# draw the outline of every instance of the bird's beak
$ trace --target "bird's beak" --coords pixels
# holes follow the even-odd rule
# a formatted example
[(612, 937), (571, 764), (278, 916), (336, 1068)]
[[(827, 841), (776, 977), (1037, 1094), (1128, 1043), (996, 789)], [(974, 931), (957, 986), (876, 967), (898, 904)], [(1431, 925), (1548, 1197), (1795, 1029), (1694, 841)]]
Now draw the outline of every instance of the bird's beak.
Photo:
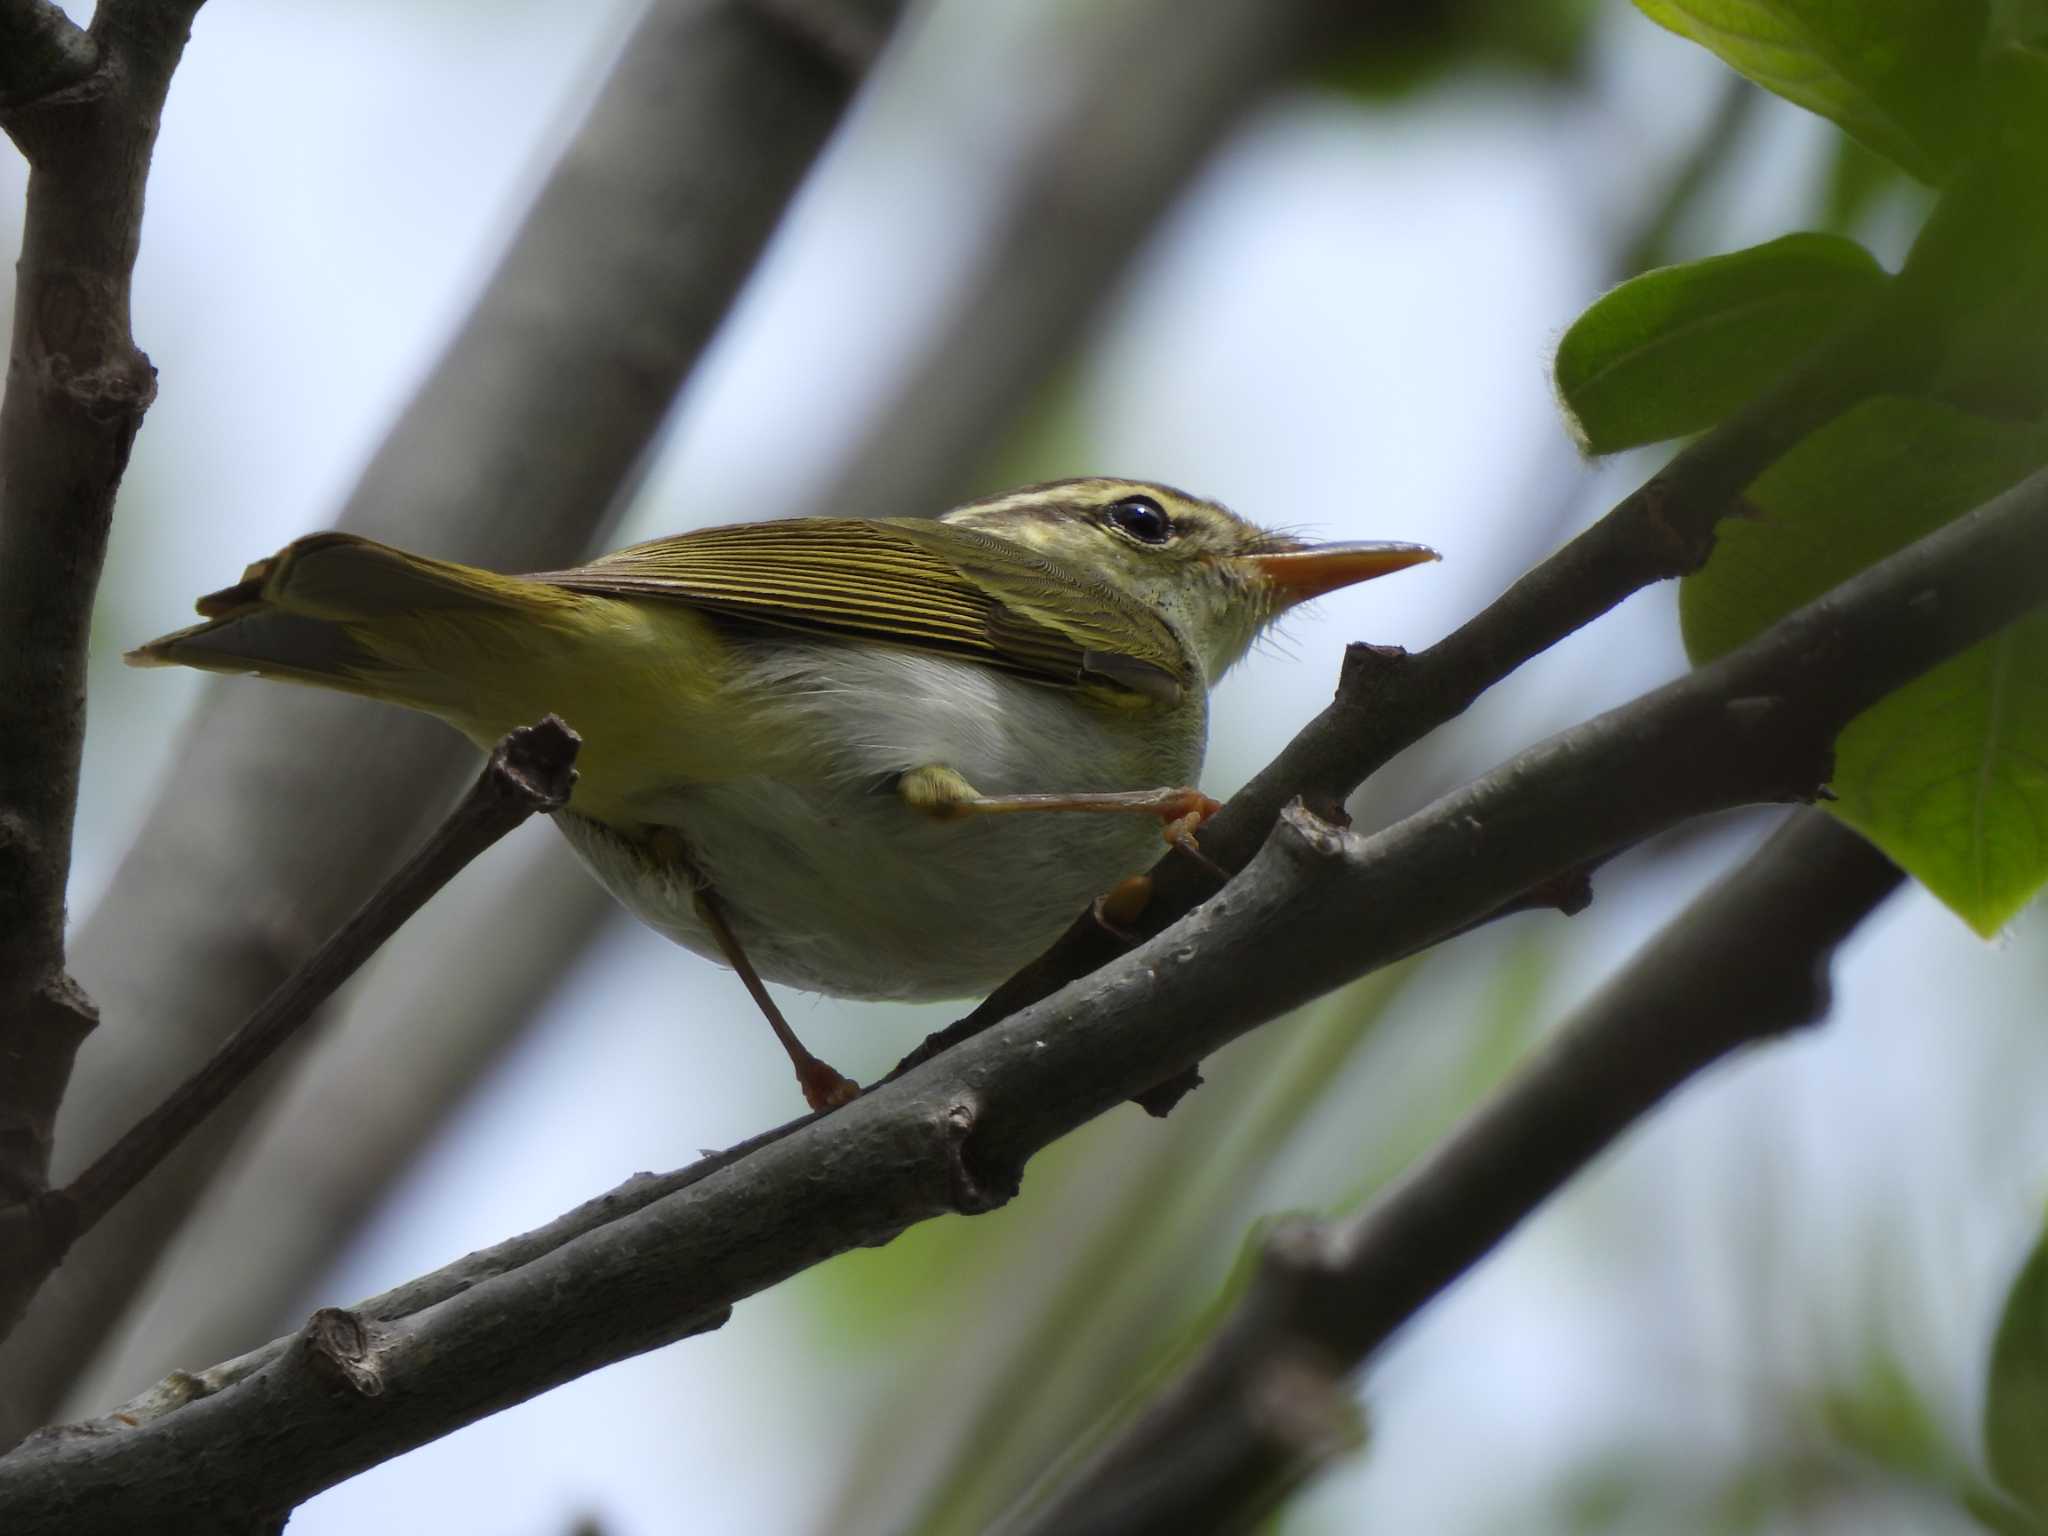
[(1310, 546), (1296, 550), (1236, 557), (1237, 563), (1255, 573), (1284, 607), (1305, 601), (1343, 587), (1441, 558), (1435, 550), (1416, 544), (1381, 542), (1349, 542)]

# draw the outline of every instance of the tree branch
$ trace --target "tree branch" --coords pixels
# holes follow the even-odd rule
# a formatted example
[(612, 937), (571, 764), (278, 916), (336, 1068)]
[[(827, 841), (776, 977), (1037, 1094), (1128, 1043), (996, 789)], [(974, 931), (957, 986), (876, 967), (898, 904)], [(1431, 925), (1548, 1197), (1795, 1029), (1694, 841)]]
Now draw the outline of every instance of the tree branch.
[[(655, 0), (462, 328), (365, 470), (339, 521), (356, 532), (505, 569), (549, 569), (582, 559), (804, 174), (844, 112), (855, 82), (750, 0)], [(188, 1073), (362, 900), (474, 768), (470, 749), (437, 723), (340, 698), (229, 683), (209, 685), (156, 806), (74, 946), (73, 963), (108, 1018), (69, 1095), (62, 1132), (66, 1156), (106, 1145)], [(192, 1140), (156, 1180), (152, 1200), (127, 1204), (72, 1252), (63, 1275), (0, 1355), (0, 1444), (43, 1421), (112, 1324), (216, 1163), (236, 1117), (231, 1111)], [(832, 0), (873, 41), (892, 31), (902, 0)], [(0, 582), (16, 571), (44, 594), (59, 563), (0, 551)], [(373, 736), (381, 749), (367, 759), (354, 746)], [(0, 1070), (0, 1096), (23, 1079)]]
[(1814, 602), (1716, 663), (1531, 749), (1430, 808), (1366, 839), (1294, 808), (1243, 873), (1195, 914), (1114, 964), (890, 1085), (765, 1143), (641, 1208), (400, 1318), (321, 1314), (294, 1342), (236, 1385), (127, 1430), (104, 1422), (41, 1434), (0, 1461), (0, 1521), (64, 1520), (77, 1532), (131, 1528), (143, 1510), (221, 1509), (221, 1500), (270, 1516), (360, 1468), (606, 1363), (716, 1324), (731, 1304), (851, 1246), (879, 1243), (932, 1214), (985, 1211), (1009, 1198), (1030, 1155), (1141, 1088), (1304, 1000), (1453, 931), (1538, 883), (1687, 817), (1735, 804), (1815, 793), (1839, 728), (1876, 698), (2035, 607), (2048, 589), (2048, 470)]
[[(1054, 132), (1035, 145), (1007, 197), (1001, 229), (1032, 232), (1028, 240), (999, 235), (985, 242), (989, 255), (969, 282), (973, 293), (952, 307), (928, 356), (932, 365), (953, 375), (900, 394), (870, 439), (862, 462), (891, 466), (899, 477), (886, 492), (889, 511), (940, 510), (960, 489), (955, 471), (986, 457), (990, 443), (1082, 336), (1109, 283), (1142, 246), (1150, 218), (1126, 215), (1166, 205), (1199, 170), (1209, 150), (1272, 86), (1266, 66), (1244, 70), (1246, 39), (1282, 75), (1301, 64), (1334, 12), (1336, 29), (1356, 36), (1375, 27), (1375, 6), (1344, 11), (1325, 0), (1165, 0), (1161, 5), (1087, 13), (1069, 33), (1088, 74)], [(852, 70), (872, 57), (881, 32), (836, 0), (747, 0), (754, 13), (831, 69)], [(971, 375), (973, 408), (934, 424), (920, 400), (929, 393), (958, 402), (961, 375)], [(1028, 314), (1029, 348), (1001, 344), (991, 335), (991, 318)], [(346, 1049), (374, 1055), (362, 1032), (403, 1029), (403, 1020), (352, 1017)], [(1097, 220), (1073, 194), (1076, 187), (1089, 187), (1117, 216)], [(859, 489), (851, 481), (828, 496), (829, 509), (844, 514)], [(366, 1158), (326, 1158), (353, 1187)], [(1136, 155), (1120, 121), (1136, 117), (1148, 150)], [(171, 1361), (214, 1358), (218, 1349), (160, 1355), (151, 1375)], [(318, 1127), (276, 1127), (266, 1133), (274, 1153), (278, 1136), (318, 1136)], [(406, 1091), (423, 1117), (430, 1111), (417, 1074), (409, 1074)], [(235, 750), (271, 753), (275, 746), (229, 738)], [(586, 911), (595, 887), (579, 881), (572, 895)], [(934, 441), (941, 429), (959, 440), (941, 452)], [(309, 699), (298, 706), (308, 716), (332, 702)], [(139, 922), (149, 915), (139, 902), (123, 901)], [(279, 1249), (273, 1233), (264, 1245), (270, 1263)], [(387, 1094), (380, 1099), (379, 1116), (393, 1112)], [(1149, 82), (1141, 94), (1132, 91), (1134, 77)], [(5, 1443), (6, 1414), (0, 1409), (0, 1443)], [(1163, 88), (1166, 79), (1200, 88)], [(392, 1144), (380, 1137), (377, 1156)]]
[[(455, 1105), (475, 1090), (490, 1063), (532, 1028), (596, 935), (625, 918), (607, 891), (586, 876), (563, 839), (549, 834), (530, 840), (515, 859), (472, 876), (463, 901), (431, 905), (408, 924), (404, 954), (393, 953), (365, 975), (341, 1015), (330, 1023), (179, 1231), (150, 1287), (148, 1303), (133, 1310), (94, 1358), (90, 1374), (67, 1387), (67, 1399), (91, 1405), (115, 1400), (177, 1367), (243, 1352), (314, 1286)], [(490, 957), (487, 964), (448, 964), (448, 956)]]
[(535, 725), (517, 728), (500, 741), (473, 787), (424, 845), (221, 1046), (207, 1063), (109, 1148), (58, 1196), (66, 1223), (79, 1235), (90, 1229), (309, 1020), (314, 1012), (403, 924), (470, 862), (533, 814), (553, 812), (568, 804), (580, 738), (556, 717), (550, 715)]
[[(969, 283), (974, 293), (950, 312), (951, 331), (929, 353), (932, 363), (968, 377), (974, 409), (946, 417), (957, 445), (935, 454), (936, 429), (920, 397), (960, 398), (960, 380), (930, 379), (898, 399), (864, 461), (921, 470), (882, 494), (905, 498), (886, 510), (937, 509), (960, 489), (948, 469), (977, 459), (1079, 337), (1103, 300), (1103, 287), (1129, 262), (1148, 233), (1145, 220), (1124, 217), (1135, 209), (1164, 206), (1199, 169), (1205, 154), (1278, 78), (1304, 65), (1327, 39), (1370, 46), (1382, 25), (1382, 7), (1347, 7), (1329, 0), (1207, 0), (1193, 9), (1173, 0), (1140, 26), (1122, 9), (1091, 16), (1072, 53), (1086, 63), (1088, 79), (1054, 132), (1033, 149), (1009, 199), (1002, 227), (1031, 232), (1031, 239), (991, 239), (987, 262)], [(748, 0), (752, 10), (831, 70), (855, 73), (872, 56), (884, 30), (838, 0)], [(263, 770), (264, 795), (273, 796), (286, 767), (265, 765), (283, 740), (332, 719), (332, 700), (247, 700), (250, 729), (260, 704), (291, 705), (293, 730), (250, 742), (229, 734), (213, 757), (206, 777)], [(154, 938), (162, 919), (139, 899), (121, 901), (139, 929), (114, 946), (124, 955)], [(1028, 347), (992, 349), (991, 319), (1028, 314)], [(237, 944), (231, 954), (264, 964), (256, 983), (274, 979), (278, 959), (263, 947)], [(1120, 120), (1135, 113), (1147, 152), (1135, 154)], [(1097, 219), (1074, 189), (1086, 187), (1116, 216)], [(97, 1310), (80, 1318), (79, 1339), (107, 1325)], [(121, 878), (156, 867), (140, 848)], [(204, 850), (180, 845), (179, 865), (188, 870)], [(851, 486), (833, 491), (830, 508), (844, 513)], [(138, 989), (158, 981), (139, 965), (132, 967)], [(182, 951), (207, 946), (205, 936), (184, 935)], [(253, 981), (224, 1005), (247, 1007), (241, 992), (261, 993)], [(1247, 47), (1268, 61), (1247, 72)], [(915, 446), (915, 456), (900, 458), (890, 444)], [(282, 903), (267, 900), (249, 911), (276, 912)], [(156, 1185), (160, 1191), (179, 1177), (175, 1166)], [(407, 1088), (424, 1114), (416, 1077)], [(182, 1358), (209, 1358), (218, 1351), (193, 1350)], [(0, 1444), (10, 1416), (0, 1404)], [(1132, 92), (1134, 77), (1148, 81), (1144, 93)]]
[[(1336, 819), (1353, 790), (1386, 762), (1462, 712), (1488, 688), (1645, 586), (1686, 574), (1706, 562), (1719, 521), (1734, 510), (1741, 490), (1791, 445), (1856, 402), (1914, 375), (1934, 343), (1917, 301), (1897, 295), (1862, 325), (1829, 345), (1744, 410), (1691, 444), (1590, 527), (1513, 583), (1499, 598), (1445, 639), (1415, 656), (1393, 648), (1354, 645), (1348, 650), (1335, 700), (1202, 829), (1202, 853), (1227, 872), (1243, 868), (1289, 801), (1299, 798), (1327, 819)], [(961, 1020), (934, 1035), (905, 1061), (909, 1067), (1103, 966), (1123, 944), (1084, 913), (1052, 946)], [(1203, 864), (1171, 852), (1151, 870), (1152, 894), (1136, 931), (1154, 936), (1214, 892), (1215, 877)]]
[(1327, 1436), (1302, 1434), (1304, 1416), (1288, 1410), (1304, 1380), (1350, 1404), (1342, 1381), (1422, 1306), (1475, 1264), (1550, 1195), (1681, 1084), (1733, 1051), (1819, 1021), (1829, 1009), (1828, 967), (1835, 950), (1904, 878), (1882, 854), (1821, 812), (1797, 812), (1755, 856), (1696, 901), (1551, 1037), (1510, 1082), (1354, 1220), (1337, 1227), (1297, 1222), (1272, 1234), (1253, 1285), (1191, 1367), (1061, 1491), (1021, 1520), (1016, 1532), (1117, 1533), (1186, 1530), (1197, 1511), (1204, 1529), (1248, 1529), (1335, 1450)]
[(95, 1226), (293, 1036), (323, 1003), (407, 920), (469, 862), (536, 811), (554, 811), (567, 803), (579, 738), (551, 715), (535, 726), (519, 728), (502, 739), (475, 785), (423, 847), (233, 1033), (203, 1066), (137, 1122), (68, 1186), (0, 1210), (0, 1230), (22, 1230), (26, 1239), (6, 1249), (0, 1265), (8, 1289), (32, 1294), (76, 1241)]
[[(1202, 166), (1207, 151), (1273, 84), (1243, 71), (1244, 31), (1258, 50), (1294, 51), (1274, 68), (1298, 67), (1329, 0), (1204, 0), (1196, 9), (1168, 0), (1170, 15), (1145, 7), (1149, 29), (1120, 7), (1088, 15), (1068, 34), (1089, 75), (1053, 133), (1034, 146), (1007, 197), (1001, 228), (1034, 232), (1031, 239), (991, 238), (986, 260), (969, 282), (974, 294), (953, 307), (928, 356), (933, 366), (971, 376), (973, 411), (952, 411), (943, 429), (960, 435), (954, 447), (935, 452), (938, 426), (924, 414), (923, 392), (957, 400), (958, 384), (940, 379), (898, 396), (863, 457), (905, 475), (881, 494), (900, 498), (886, 510), (939, 510), (960, 489), (952, 468), (975, 462), (1066, 351), (1077, 345), (1108, 284), (1140, 248), (1148, 225), (1126, 212), (1167, 203)], [(858, 13), (832, 0), (748, 0), (755, 14), (830, 69), (859, 73), (881, 34)], [(323, 1055), (336, 1046), (374, 1056), (364, 1030), (403, 1029), (402, 1017), (354, 1018), (346, 1041), (322, 1046)], [(991, 337), (990, 319), (1029, 313), (1030, 348), (1001, 346)], [(1141, 117), (1148, 152), (1140, 156), (1104, 124), (1135, 113)], [(1096, 221), (1073, 196), (1074, 187), (1098, 187), (1118, 217)], [(213, 772), (224, 771), (227, 748), (268, 756), (278, 749), (270, 742), (228, 739)], [(1373, 29), (1374, 6), (1338, 16), (1337, 26), (1356, 35)], [(368, 1158), (325, 1158), (355, 1190)], [(217, 1348), (158, 1355), (150, 1375), (172, 1361), (215, 1358)], [(319, 1136), (318, 1127), (278, 1125), (265, 1133), (274, 1153), (278, 1136)], [(405, 1092), (422, 1117), (431, 1112), (417, 1074), (409, 1074)], [(606, 897), (581, 881), (567, 894), (583, 910)], [(319, 724), (332, 701), (307, 699), (293, 707)], [(830, 493), (829, 509), (844, 513), (852, 484)], [(175, 1350), (158, 1321), (146, 1347)], [(1202, 82), (1199, 90), (1160, 89), (1165, 79)], [(386, 1094), (379, 1101), (380, 1133), (395, 1108)], [(122, 901), (139, 923), (150, 915), (139, 902)], [(279, 1256), (274, 1232), (265, 1242), (266, 1266)], [(401, 1139), (379, 1136), (377, 1157)], [(908, 442), (917, 448), (914, 460), (894, 451)], [(1134, 95), (1130, 81), (1143, 77), (1148, 88)], [(451, 1071), (443, 1080), (451, 1093), (460, 1078)]]
[(30, 105), (89, 81), (99, 68), (100, 55), (97, 43), (49, 0), (0, 0), (0, 120)]
[[(0, 10), (0, 123), (31, 164), (5, 395), (0, 404), (0, 1202), (32, 1201), (47, 1189), (56, 1117), (79, 1045), (96, 1023), (95, 1009), (65, 969), (65, 902), (85, 719), (84, 681), (93, 600), (110, 530), (114, 497), (155, 385), (155, 370), (131, 337), (129, 303), (148, 171), (165, 98), (199, 0), (150, 5), (104, 0), (87, 35), (50, 6), (13, 0)], [(46, 1234), (20, 1211), (0, 1219), (0, 1252), (40, 1242)], [(0, 1337), (18, 1320), (30, 1293), (0, 1274)]]

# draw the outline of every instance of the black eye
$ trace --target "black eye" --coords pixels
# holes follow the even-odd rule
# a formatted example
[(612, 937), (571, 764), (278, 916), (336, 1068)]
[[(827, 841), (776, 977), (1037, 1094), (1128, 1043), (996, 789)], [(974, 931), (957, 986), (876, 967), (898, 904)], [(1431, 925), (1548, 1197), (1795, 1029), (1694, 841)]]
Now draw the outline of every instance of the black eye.
[(1119, 501), (1108, 508), (1107, 517), (1113, 525), (1143, 542), (1151, 544), (1165, 544), (1173, 532), (1170, 519), (1158, 503), (1147, 497), (1137, 496)]

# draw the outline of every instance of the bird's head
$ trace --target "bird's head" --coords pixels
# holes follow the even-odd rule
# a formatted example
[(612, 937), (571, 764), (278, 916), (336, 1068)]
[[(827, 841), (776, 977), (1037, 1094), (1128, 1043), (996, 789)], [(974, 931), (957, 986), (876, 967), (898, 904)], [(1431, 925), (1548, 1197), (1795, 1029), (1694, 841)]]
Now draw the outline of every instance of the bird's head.
[(1081, 478), (1029, 486), (958, 508), (942, 520), (1025, 545), (1067, 566), (1093, 575), (1160, 611), (1198, 656), (1210, 685), (1242, 656), (1262, 629), (1292, 606), (1345, 586), (1440, 557), (1422, 545), (1378, 542), (1314, 543), (1259, 528), (1220, 505), (1156, 483), (1108, 478)]

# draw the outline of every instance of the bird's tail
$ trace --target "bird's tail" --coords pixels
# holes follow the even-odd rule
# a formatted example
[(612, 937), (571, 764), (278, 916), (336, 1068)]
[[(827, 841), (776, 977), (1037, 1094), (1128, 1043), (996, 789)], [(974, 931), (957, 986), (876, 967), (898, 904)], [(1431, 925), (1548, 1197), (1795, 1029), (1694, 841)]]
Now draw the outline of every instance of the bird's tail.
[(555, 586), (411, 554), (355, 535), (331, 532), (304, 537), (248, 568), (240, 582), (197, 601), (203, 622), (161, 637), (126, 653), (131, 666), (181, 665), (211, 672), (257, 674), (379, 698), (443, 714), (463, 712), (477, 679), (467, 661), (488, 662), (494, 634), (512, 633), (578, 600)]

